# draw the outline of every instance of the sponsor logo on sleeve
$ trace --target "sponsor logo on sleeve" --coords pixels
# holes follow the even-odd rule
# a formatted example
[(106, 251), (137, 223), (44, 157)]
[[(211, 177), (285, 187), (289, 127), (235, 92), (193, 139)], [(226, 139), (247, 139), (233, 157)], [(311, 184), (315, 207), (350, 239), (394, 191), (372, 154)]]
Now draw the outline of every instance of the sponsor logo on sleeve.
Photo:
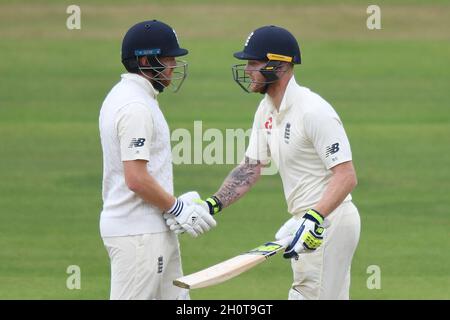
[(329, 156), (334, 154), (338, 152), (339, 150), (339, 143), (335, 143), (331, 145), (326, 147), (326, 157), (330, 157)]
[(128, 148), (135, 148), (144, 146), (144, 144), (146, 140), (145, 138), (132, 138)]

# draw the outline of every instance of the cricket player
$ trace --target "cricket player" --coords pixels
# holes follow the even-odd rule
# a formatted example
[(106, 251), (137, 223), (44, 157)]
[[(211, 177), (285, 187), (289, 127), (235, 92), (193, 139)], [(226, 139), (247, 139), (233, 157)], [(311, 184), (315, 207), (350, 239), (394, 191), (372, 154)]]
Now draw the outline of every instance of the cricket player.
[[(341, 120), (331, 105), (318, 95), (305, 87), (298, 85), (294, 76), (294, 64), (301, 64), (301, 55), (297, 41), (289, 31), (276, 26), (264, 26), (253, 31), (247, 39), (243, 50), (233, 56), (248, 63), (232, 66), (234, 79), (245, 91), (264, 94), (255, 115), (249, 144), (244, 161), (231, 172), (218, 191), (204, 202), (212, 214), (216, 214), (245, 195), (259, 179), (262, 168), (272, 160), (277, 167), (282, 180), (288, 211), (292, 216), (276, 233), (276, 240), (287, 238), (292, 239), (283, 256), (291, 261), (293, 272), (293, 282), (287, 298), (294, 300), (315, 299), (349, 299), (351, 261), (359, 240), (360, 230), (360, 219), (358, 211), (352, 202), (350, 193), (357, 184), (356, 174), (353, 166), (350, 145)], [(166, 221), (176, 233), (183, 229), (173, 218)]]
[(207, 210), (190, 200), (200, 197), (195, 191), (177, 198), (173, 197), (172, 163), (169, 128), (157, 100), (157, 95), (170, 86), (174, 91), (178, 90), (186, 76), (187, 63), (175, 58), (188, 54), (187, 50), (179, 47), (177, 36), (174, 30), (163, 22), (153, 20), (139, 23), (130, 28), (123, 39), (121, 56), (123, 64), (128, 72), (121, 76), (121, 81), (113, 87), (105, 99), (100, 112), (99, 125), (103, 155), (103, 208), (100, 219), (100, 232), (111, 261), (111, 299), (189, 299), (188, 291), (174, 286), (172, 280), (182, 275), (178, 237), (166, 225), (163, 214), (168, 215), (179, 223), (187, 233), (195, 237), (211, 229), (217, 224)]

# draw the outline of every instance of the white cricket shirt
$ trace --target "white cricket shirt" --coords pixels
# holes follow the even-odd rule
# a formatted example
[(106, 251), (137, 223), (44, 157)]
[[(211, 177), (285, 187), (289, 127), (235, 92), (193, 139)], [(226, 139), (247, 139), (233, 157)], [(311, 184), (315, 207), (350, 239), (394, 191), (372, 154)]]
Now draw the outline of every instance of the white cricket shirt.
[(100, 135), (103, 153), (103, 186), (102, 190), (103, 204), (100, 220), (100, 231), (102, 237), (135, 235), (139, 234), (163, 232), (168, 230), (160, 209), (146, 202), (127, 187), (125, 180), (123, 166), (123, 161), (140, 159), (148, 161), (147, 166), (148, 173), (169, 193), (173, 195), (173, 186), (172, 163), (169, 128), (156, 99), (158, 93), (148, 80), (136, 74), (123, 74), (119, 83), (114, 86), (105, 99), (100, 112), (99, 123)]
[[(317, 204), (330, 180), (332, 173), (330, 169), (338, 164), (352, 160), (350, 145), (341, 120), (331, 105), (318, 95), (307, 88), (298, 85), (293, 75), (284, 94), (279, 111), (276, 110), (269, 95), (265, 95), (256, 112), (248, 148), (245, 155), (251, 159), (258, 160), (266, 163), (272, 160), (278, 168), (282, 180), (284, 192), (288, 207), (288, 211), (292, 214), (302, 214), (308, 209)], [(352, 200), (350, 193), (344, 201)]]

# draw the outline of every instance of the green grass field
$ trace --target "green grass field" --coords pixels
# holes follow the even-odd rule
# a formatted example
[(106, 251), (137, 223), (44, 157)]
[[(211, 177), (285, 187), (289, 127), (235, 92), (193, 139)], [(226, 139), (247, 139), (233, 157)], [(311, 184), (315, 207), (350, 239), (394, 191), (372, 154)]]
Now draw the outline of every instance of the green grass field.
[[(101, 201), (102, 161), (98, 130), (98, 112), (104, 97), (123, 71), (120, 62), (120, 45), (123, 34), (135, 22), (151, 18), (166, 21), (176, 29), (182, 46), (188, 48), (189, 76), (179, 94), (164, 93), (159, 100), (171, 128), (193, 129), (193, 121), (202, 119), (204, 128), (249, 128), (260, 96), (246, 94), (232, 81), (230, 67), (236, 61), (231, 54), (240, 49), (250, 31), (262, 25), (277, 24), (288, 28), (299, 39), (304, 63), (296, 69), (297, 81), (319, 93), (333, 105), (343, 119), (351, 142), (359, 184), (353, 196), (362, 218), (361, 240), (353, 261), (351, 297), (355, 299), (450, 299), (450, 248), (449, 244), (450, 172), (450, 4), (446, 1), (378, 1), (382, 11), (382, 31), (366, 29), (367, 4), (356, 1), (292, 1), (237, 1), (174, 1), (169, 5), (162, 1), (110, 1), (76, 1), (82, 11), (82, 30), (66, 30), (66, 8), (73, 1), (1, 1), (0, 5), (0, 219), (0, 299), (107, 299), (109, 294), (109, 262), (99, 234), (98, 224)], [(217, 218), (219, 227), (199, 239), (181, 238), (184, 272), (191, 273), (273, 239), (278, 228), (288, 217), (279, 176), (265, 176), (248, 195)], [(291, 280), (290, 264), (279, 256), (222, 285), (190, 292), (193, 299), (286, 299)], [(195, 189), (206, 197), (217, 189), (233, 165), (176, 165), (174, 169), (176, 194)], [(78, 265), (81, 269), (81, 290), (67, 290), (68, 265)], [(381, 267), (381, 289), (369, 290), (366, 285), (370, 265)]]

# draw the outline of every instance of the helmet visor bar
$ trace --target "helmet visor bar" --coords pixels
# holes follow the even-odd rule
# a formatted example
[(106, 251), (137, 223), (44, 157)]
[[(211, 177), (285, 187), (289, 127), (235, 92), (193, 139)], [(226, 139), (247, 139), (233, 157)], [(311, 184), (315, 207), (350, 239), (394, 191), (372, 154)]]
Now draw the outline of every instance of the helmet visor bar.
[[(248, 74), (248, 73), (253, 72), (261, 72), (261, 68), (249, 68), (248, 69), (247, 64), (237, 64), (232, 66), (233, 79), (243, 90), (249, 93), (251, 92), (249, 89), (252, 84), (262, 84), (267, 85), (276, 82), (278, 79), (271, 81), (254, 81)], [(274, 69), (273, 73), (280, 70)]]
[[(178, 92), (187, 76), (187, 67), (188, 65), (186, 61), (177, 59), (175, 61), (175, 65), (171, 66), (165, 65), (156, 57), (156, 59), (160, 66), (140, 66), (139, 64), (139, 69), (144, 76), (149, 80), (154, 81), (158, 83), (165, 88), (170, 87), (171, 91)], [(166, 70), (171, 70), (171, 76), (168, 78), (164, 72)], [(142, 72), (146, 70), (152, 71), (152, 76)]]

